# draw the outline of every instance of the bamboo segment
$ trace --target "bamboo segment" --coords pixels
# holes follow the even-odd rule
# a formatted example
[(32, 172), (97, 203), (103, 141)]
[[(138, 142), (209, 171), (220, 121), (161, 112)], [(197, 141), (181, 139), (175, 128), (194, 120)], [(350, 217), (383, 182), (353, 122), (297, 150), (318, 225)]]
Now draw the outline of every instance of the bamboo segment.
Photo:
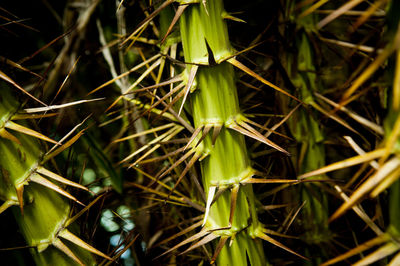
[[(197, 64), (196, 87), (190, 95), (190, 99), (195, 129), (204, 128), (203, 135), (197, 134), (197, 148), (209, 156), (200, 161), (204, 189), (209, 195), (204, 222), (204, 230), (211, 232), (211, 236), (198, 243), (203, 244), (218, 236), (217, 256), (212, 259), (218, 265), (246, 265), (248, 257), (253, 265), (265, 265), (266, 263), (261, 241), (256, 238), (256, 229), (261, 226), (257, 218), (253, 191), (251, 185), (241, 186), (240, 181), (253, 175), (243, 135), (225, 126), (226, 122), (239, 116), (240, 112), (238, 97), (236, 90), (234, 71), (232, 65), (223, 61), (233, 55), (234, 51), (230, 44), (226, 25), (222, 17), (224, 11), (222, 1), (206, 1), (204, 5), (199, 3), (189, 5), (181, 15), (180, 25), (185, 61)], [(228, 188), (213, 202), (216, 187), (221, 189)], [(190, 73), (193, 66), (187, 64), (187, 72)], [(207, 133), (214, 127), (214, 134)], [(231, 195), (230, 188), (234, 188), (234, 194)]]
[[(6, 207), (11, 208), (28, 246), (32, 246), (31, 252), (37, 265), (70, 265), (75, 262), (87, 265), (95, 265), (95, 259), (89, 252), (72, 245), (65, 246), (58, 238), (59, 232), (65, 227), (70, 214), (70, 206), (65, 196), (76, 199), (56, 184), (39, 175), (36, 171), (43, 173), (65, 183), (87, 189), (51, 172), (40, 166), (43, 155), (39, 141), (34, 134), (26, 134), (30, 130), (23, 121), (16, 127), (23, 130), (12, 134), (17, 141), (4, 136), (0, 137), (0, 199), (6, 202), (0, 208), (1, 212), (6, 211)], [(12, 121), (18, 105), (9, 88), (1, 88), (0, 107), (0, 130), (9, 125), (16, 125)], [(20, 208), (11, 206), (20, 204)], [(11, 126), (12, 129), (17, 129)]]

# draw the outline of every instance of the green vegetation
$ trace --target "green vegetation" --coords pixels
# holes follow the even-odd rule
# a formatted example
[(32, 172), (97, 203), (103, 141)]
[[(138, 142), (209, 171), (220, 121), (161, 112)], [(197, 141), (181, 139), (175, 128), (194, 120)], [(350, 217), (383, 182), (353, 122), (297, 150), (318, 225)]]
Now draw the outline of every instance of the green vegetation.
[(398, 204), (400, 196), (400, 9), (398, 1), (261, 0), (241, 1), (206, 0), (126, 0), (122, 1), (70, 0), (52, 2), (42, 1), (6, 1), (0, 5), (0, 34), (4, 48), (0, 53), (0, 254), (5, 265), (106, 265), (114, 264), (135, 265), (284, 265), (381, 264), (398, 265), (400, 260), (400, 230)]

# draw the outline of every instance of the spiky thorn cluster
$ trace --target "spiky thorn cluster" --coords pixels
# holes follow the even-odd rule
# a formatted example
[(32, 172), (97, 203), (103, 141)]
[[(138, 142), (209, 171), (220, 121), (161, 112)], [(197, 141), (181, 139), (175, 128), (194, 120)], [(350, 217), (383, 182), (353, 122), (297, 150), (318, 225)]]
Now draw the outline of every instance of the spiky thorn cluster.
[[(203, 220), (183, 230), (187, 233), (202, 227), (200, 231), (179, 244), (166, 251), (163, 255), (173, 251), (184, 245), (192, 243), (182, 254), (204, 245), (214, 240), (218, 240), (214, 253), (210, 260), (212, 264), (217, 260), (223, 265), (245, 265), (248, 257), (253, 265), (266, 264), (261, 239), (280, 247), (304, 259), (304, 257), (293, 251), (269, 236), (272, 231), (268, 230), (258, 221), (254, 195), (251, 184), (260, 183), (298, 183), (303, 181), (295, 180), (264, 178), (255, 178), (256, 174), (265, 177), (252, 168), (247, 152), (244, 135), (286, 154), (288, 152), (267, 138), (273, 131), (269, 131), (264, 135), (257, 131), (252, 125), (263, 127), (245, 117), (240, 110), (235, 82), (234, 66), (277, 91), (301, 103), (301, 101), (284, 90), (266, 80), (236, 59), (237, 53), (230, 44), (225, 19), (239, 20), (226, 13), (221, 0), (207, 1), (176, 1), (170, 0), (164, 2), (142, 22), (140, 26), (122, 42), (129, 50), (136, 41), (144, 41), (141, 35), (146, 28), (151, 25), (156, 36), (160, 32), (154, 29), (153, 19), (171, 4), (178, 4), (175, 15), (163, 36), (159, 36), (165, 43), (160, 54), (150, 58), (92, 91), (97, 91), (131, 73), (145, 67), (139, 77), (109, 107), (107, 111), (123, 100), (136, 104), (139, 109), (145, 109), (136, 119), (151, 113), (167, 118), (170, 123), (114, 140), (114, 143), (154, 133), (155, 138), (126, 157), (120, 162), (139, 171), (138, 165), (169, 159), (171, 163), (170, 167), (165, 167), (155, 176), (145, 175), (155, 183), (167, 189), (168, 193), (161, 192), (138, 184), (133, 184), (148, 192), (155, 193), (168, 201), (178, 205), (185, 204), (204, 211)], [(168, 43), (168, 36), (179, 19), (184, 56), (183, 74), (171, 75), (169, 80), (161, 81), (165, 60), (169, 59), (173, 62), (179, 62), (176, 58), (176, 43)], [(176, 190), (178, 186), (196, 162), (200, 163), (203, 187), (199, 189), (206, 204), (199, 204)], [(191, 135), (185, 140), (184, 146), (157, 158), (147, 158), (154, 152), (163, 148), (162, 144), (170, 142), (186, 129)], [(172, 171), (177, 171), (178, 177), (172, 188), (163, 182), (164, 178), (169, 177)], [(155, 85), (138, 88), (143, 80), (150, 76), (156, 81)], [(140, 93), (145, 93), (151, 101), (150, 105), (136, 99)], [(184, 171), (179, 171), (178, 166), (187, 160)], [(183, 153), (179, 159), (173, 162), (171, 157)], [(170, 85), (170, 91), (165, 93), (162, 87)], [(194, 126), (189, 122), (188, 115), (192, 115)], [(179, 233), (169, 239), (183, 235)], [(164, 92), (161, 96), (157, 95), (159, 91)], [(142, 155), (131, 162), (138, 154)], [(158, 75), (153, 73), (158, 68)], [(130, 97), (135, 92), (136, 98)], [(162, 104), (164, 109), (157, 109)]]
[[(379, 25), (387, 27), (381, 29), (385, 37), (381, 41), (378, 37), (378, 45), (384, 45), (382, 49), (341, 40), (329, 39), (317, 34), (320, 41), (343, 47), (365, 52), (373, 59), (360, 69), (358, 75), (351, 75), (348, 80), (349, 86), (345, 89), (341, 98), (337, 103), (314, 91), (308, 99), (314, 98), (311, 105), (317, 110), (322, 112), (360, 136), (363, 136), (351, 126), (338, 117), (342, 112), (354, 121), (373, 132), (378, 136), (383, 136), (383, 141), (374, 149), (366, 152), (354, 139), (349, 136), (344, 137), (347, 142), (357, 155), (303, 174), (299, 178), (313, 177), (357, 165), (361, 165), (360, 170), (342, 186), (334, 185), (335, 191), (344, 202), (333, 214), (328, 221), (332, 222), (341, 217), (349, 210), (353, 210), (377, 236), (340, 255), (327, 261), (321, 265), (330, 265), (338, 263), (365, 252), (376, 247), (376, 249), (357, 261), (352, 265), (370, 265), (395, 253), (395, 255), (386, 262), (390, 265), (398, 265), (400, 261), (399, 236), (400, 226), (398, 216), (398, 204), (400, 197), (400, 156), (399, 150), (400, 122), (400, 36), (399, 12), (400, 4), (396, 1), (376, 1), (365, 9), (353, 9), (363, 1), (347, 1), (315, 24), (305, 23), (309, 31), (314, 33), (321, 30), (333, 21), (337, 22), (336, 27), (348, 26), (347, 22), (341, 21), (341, 16), (354, 12), (358, 12), (359, 16), (347, 30), (350, 36), (358, 30), (364, 24), (372, 23), (378, 25), (373, 18), (379, 11), (384, 15), (386, 22)], [(389, 87), (386, 97), (388, 113), (383, 127), (359, 115), (346, 106), (352, 102), (361, 101), (362, 90), (367, 90), (373, 88), (378, 69), (382, 67), (385, 62), (389, 62), (388, 67), (393, 74), (388, 76), (385, 86)], [(366, 197), (375, 198), (389, 188), (389, 213), (390, 223), (385, 232), (367, 215), (360, 204)], [(325, 1), (320, 1), (309, 6), (305, 6), (305, 10), (299, 15), (296, 21), (299, 21), (314, 13)], [(347, 192), (357, 180), (361, 180), (348, 197)], [(316, 103), (317, 100), (332, 107), (331, 111), (326, 105), (325, 110)]]
[[(111, 258), (91, 246), (69, 231), (68, 227), (79, 217), (70, 217), (71, 208), (65, 197), (83, 206), (86, 206), (58, 184), (71, 186), (88, 192), (86, 187), (71, 181), (51, 171), (44, 166), (46, 162), (70, 146), (83, 134), (83, 130), (77, 133), (65, 142), (67, 137), (73, 134), (74, 130), (59, 142), (55, 141), (40, 133), (27, 127), (25, 119), (38, 119), (56, 115), (56, 113), (46, 113), (50, 110), (60, 108), (60, 106), (49, 106), (27, 109), (20, 111), (19, 104), (16, 100), (11, 89), (7, 85), (1, 87), (0, 107), (0, 199), (5, 202), (0, 206), (0, 214), (8, 209), (13, 209), (16, 219), (29, 246), (34, 248), (33, 254), (36, 262), (41, 265), (69, 265), (73, 261), (80, 265), (92, 265), (96, 262), (90, 253), (96, 254), (110, 260)], [(42, 140), (55, 145), (48, 152), (44, 153), (38, 139)], [(19, 211), (11, 207), (15, 205), (19, 206)], [(66, 244), (65, 240), (74, 244), (75, 245)]]

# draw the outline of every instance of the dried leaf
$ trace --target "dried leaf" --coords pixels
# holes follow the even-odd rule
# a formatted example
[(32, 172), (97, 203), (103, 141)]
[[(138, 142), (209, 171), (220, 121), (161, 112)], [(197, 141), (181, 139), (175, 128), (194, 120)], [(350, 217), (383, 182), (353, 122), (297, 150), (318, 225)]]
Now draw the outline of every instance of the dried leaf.
[(4, 73), (0, 70), (0, 78), (10, 83), (25, 94), (36, 101), (45, 106), (47, 106), (47, 105), (32, 95), (20, 86)]
[(8, 132), (5, 128), (1, 128), (0, 131), (0, 137), (7, 139), (16, 143), (17, 144), (21, 145), (21, 143), (15, 136)]
[(326, 266), (334, 264), (361, 253), (373, 247), (381, 244), (389, 240), (390, 238), (389, 236), (385, 234), (377, 237), (359, 245), (353, 249), (352, 249), (345, 253), (321, 264), (321, 266)]
[(234, 58), (229, 58), (231, 59), (226, 60), (233, 65), (246, 73), (251, 76), (255, 78), (266, 85), (282, 93), (299, 102), (302, 103), (299, 99), (290, 94), (277, 86), (266, 80), (250, 69)]
[(334, 163), (316, 170), (301, 175), (297, 178), (302, 179), (307, 178), (313, 176), (324, 174), (328, 172), (345, 168), (352, 166), (370, 161), (380, 157), (385, 154), (385, 149), (378, 149), (373, 151), (365, 153), (365, 154), (352, 157), (339, 162)]
[(24, 134), (28, 135), (44, 140), (52, 143), (57, 144), (57, 142), (38, 132), (23, 126), (15, 123), (11, 121), (7, 121), (5, 125), (5, 127), (19, 132)]
[(90, 252), (105, 258), (109, 260), (111, 260), (113, 259), (93, 247), (88, 244), (70, 232), (66, 229), (63, 229), (59, 234), (59, 236), (63, 238), (68, 240), (84, 249), (88, 250)]
[(275, 240), (267, 235), (263, 233), (258, 233), (257, 236), (258, 237), (268, 242), (285, 250), (303, 259), (308, 261), (309, 259), (297, 253), (279, 242)]
[(387, 257), (396, 252), (400, 249), (399, 245), (397, 243), (389, 242), (380, 248), (364, 257), (364, 258), (353, 264), (353, 266), (364, 266), (370, 265), (377, 261)]
[(59, 238), (56, 238), (52, 243), (52, 245), (59, 249), (61, 251), (69, 257), (80, 265), (84, 266), (85, 264), (80, 260), (79, 259)]
[(45, 178), (41, 176), (38, 174), (33, 174), (29, 177), (31, 181), (39, 184), (49, 188), (66, 197), (71, 199), (77, 203), (83, 206), (85, 206), (84, 204), (79, 201), (73, 196), (55, 184), (49, 181)]
[(349, 200), (342, 205), (331, 217), (329, 220), (332, 221), (342, 215), (350, 208), (355, 204), (364, 196), (373, 189), (384, 179), (392, 172), (400, 167), (400, 158), (394, 157), (383, 165), (374, 175), (369, 178), (350, 196)]
[(200, 232), (188, 238), (171, 248), (166, 251), (160, 255), (155, 258), (156, 259), (169, 253), (177, 249), (182, 246), (192, 242), (200, 238), (209, 234), (211, 234), (206, 230), (201, 230)]
[(86, 103), (103, 100), (106, 98), (97, 98), (95, 99), (85, 100), (81, 100), (64, 104), (47, 106), (45, 107), (31, 108), (23, 109), (28, 113), (45, 112), (68, 107), (84, 103)]
[(188, 252), (204, 245), (210, 242), (219, 237), (218, 235), (211, 233), (210, 234), (206, 236), (202, 239), (196, 243), (191, 246), (183, 252), (178, 255), (182, 255)]
[(168, 36), (172, 30), (173, 27), (176, 23), (184, 11), (188, 6), (188, 4), (182, 4), (184, 5), (179, 5), (178, 9), (177, 9), (174, 17), (165, 35), (161, 41), (161, 43), (164, 43), (165, 40)]
[(59, 175), (48, 170), (41, 166), (38, 166), (36, 170), (38, 173), (46, 176), (64, 184), (72, 186), (86, 191), (89, 191), (86, 187), (79, 184), (71, 181)]

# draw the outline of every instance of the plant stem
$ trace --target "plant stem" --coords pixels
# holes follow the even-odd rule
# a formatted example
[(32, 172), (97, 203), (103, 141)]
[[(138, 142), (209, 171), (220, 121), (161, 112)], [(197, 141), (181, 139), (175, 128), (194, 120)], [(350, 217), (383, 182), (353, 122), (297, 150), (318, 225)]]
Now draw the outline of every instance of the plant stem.
[[(195, 88), (191, 95), (192, 110), (195, 127), (213, 128), (198, 147), (203, 154), (207, 154), (206, 158), (201, 161), (202, 179), (205, 191), (210, 191), (214, 186), (220, 189), (226, 189), (211, 207), (205, 222), (205, 228), (219, 237), (228, 237), (232, 244), (225, 244), (216, 261), (218, 265), (247, 265), (247, 257), (253, 265), (265, 265), (266, 263), (261, 240), (257, 239), (257, 232), (261, 227), (257, 218), (254, 195), (251, 185), (242, 186), (240, 182), (253, 174), (243, 135), (228, 128), (229, 124), (240, 118), (239, 102), (235, 84), (235, 77), (233, 67), (229, 64), (222, 61), (233, 55), (233, 49), (230, 44), (226, 24), (223, 19), (223, 4), (221, 0), (207, 1), (206, 6), (200, 3), (190, 4), (182, 15), (180, 24), (183, 47), (186, 62), (200, 64), (197, 71)], [(236, 205), (231, 202), (235, 189), (238, 189)], [(220, 129), (219, 134), (214, 143), (212, 135), (217, 134)], [(194, 66), (187, 64), (188, 74)]]

